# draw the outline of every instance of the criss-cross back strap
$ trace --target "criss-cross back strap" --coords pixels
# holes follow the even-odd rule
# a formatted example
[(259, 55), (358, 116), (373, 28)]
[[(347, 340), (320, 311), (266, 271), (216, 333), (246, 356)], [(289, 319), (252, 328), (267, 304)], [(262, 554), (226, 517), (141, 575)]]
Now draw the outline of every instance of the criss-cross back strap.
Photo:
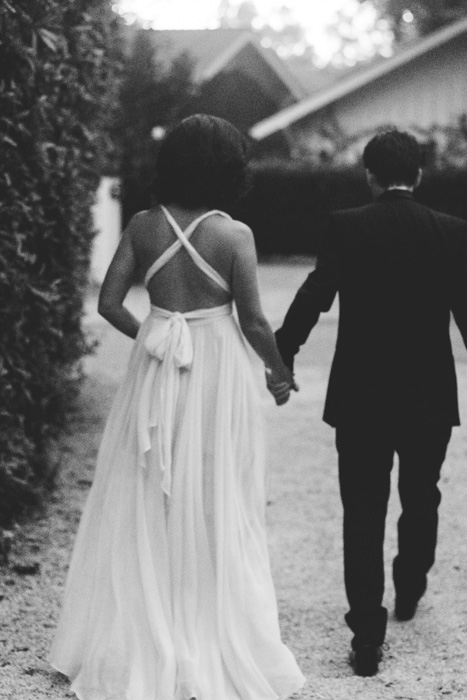
[(232, 218), (227, 214), (219, 210), (212, 210), (195, 219), (183, 232), (171, 214), (165, 207), (161, 205), (161, 209), (177, 237), (177, 240), (170, 246), (164, 252), (149, 268), (145, 276), (145, 285), (147, 285), (152, 277), (183, 247), (185, 248), (195, 264), (209, 277), (227, 292), (230, 292), (230, 286), (222, 276), (203, 258), (189, 241), (189, 239), (201, 221), (214, 214), (218, 214), (227, 218)]

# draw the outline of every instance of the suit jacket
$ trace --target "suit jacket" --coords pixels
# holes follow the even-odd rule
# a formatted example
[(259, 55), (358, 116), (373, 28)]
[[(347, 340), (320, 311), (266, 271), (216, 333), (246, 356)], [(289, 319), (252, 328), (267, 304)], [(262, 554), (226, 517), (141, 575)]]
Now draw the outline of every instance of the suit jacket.
[(436, 212), (416, 202), (411, 193), (404, 190), (386, 191), (375, 203), (358, 208), (333, 212), (323, 240), (316, 267), (299, 290), (276, 337), (280, 351), (287, 365), (293, 368), (293, 359), (319, 318), (320, 312), (329, 310), (337, 292), (340, 304), (338, 334), (325, 405), (324, 420), (334, 427), (342, 421), (368, 419), (419, 421), (459, 425), (456, 376), (449, 331), (450, 315), (452, 311), (467, 348), (467, 223), (460, 219)]

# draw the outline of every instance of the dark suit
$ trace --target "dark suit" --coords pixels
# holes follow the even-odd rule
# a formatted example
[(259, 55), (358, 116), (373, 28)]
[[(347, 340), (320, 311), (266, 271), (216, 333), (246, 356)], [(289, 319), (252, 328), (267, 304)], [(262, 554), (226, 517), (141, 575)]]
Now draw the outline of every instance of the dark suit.
[(350, 606), (347, 622), (355, 633), (354, 644), (370, 642), (380, 644), (384, 637), (387, 613), (381, 604), (384, 590), (383, 539), (391, 469), (395, 451), (399, 456), (399, 488), (403, 509), (399, 525), (399, 554), (393, 566), (396, 588), (401, 594), (418, 598), (426, 588), (426, 575), (433, 562), (436, 543), (437, 512), (440, 496), (437, 485), (452, 427), (459, 424), (456, 377), (449, 332), (451, 310), (467, 347), (467, 222), (431, 210), (417, 203), (410, 192), (398, 189), (385, 192), (376, 202), (367, 206), (333, 213), (319, 253), (316, 267), (299, 290), (276, 337), (282, 355), (288, 367), (323, 311), (329, 310), (337, 292), (340, 305), (338, 336), (325, 405), (324, 420), (336, 428), (341, 494), (344, 507), (344, 555), (346, 588)]

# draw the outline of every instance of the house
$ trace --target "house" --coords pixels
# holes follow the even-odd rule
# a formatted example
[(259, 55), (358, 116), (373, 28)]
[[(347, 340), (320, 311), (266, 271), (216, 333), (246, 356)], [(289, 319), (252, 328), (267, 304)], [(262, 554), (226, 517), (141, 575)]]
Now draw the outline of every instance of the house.
[(176, 58), (185, 55), (192, 62), (194, 82), (198, 85), (198, 91), (188, 108), (188, 112), (206, 112), (228, 119), (241, 129), (248, 129), (258, 122), (303, 99), (307, 94), (303, 86), (272, 49), (264, 47), (261, 42), (261, 37), (250, 30), (221, 28), (209, 30), (145, 30), (152, 36), (158, 59), (169, 64)]
[(347, 162), (355, 160), (361, 149), (349, 148), (349, 144), (354, 146), (379, 129), (390, 125), (413, 131), (421, 137), (434, 127), (444, 128), (455, 125), (467, 111), (467, 19), (462, 19), (401, 48), (393, 57), (372, 62), (344, 75), (342, 79), (260, 121), (250, 129), (250, 134), (258, 143), (258, 154), (269, 156), (280, 153), (292, 156), (324, 159), (340, 149)]

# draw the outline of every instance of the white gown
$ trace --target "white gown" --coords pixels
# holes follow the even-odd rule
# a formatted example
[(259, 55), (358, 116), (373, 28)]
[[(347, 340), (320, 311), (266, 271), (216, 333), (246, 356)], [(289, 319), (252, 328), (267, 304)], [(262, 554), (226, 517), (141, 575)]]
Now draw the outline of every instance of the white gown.
[[(281, 642), (277, 609), (268, 556), (264, 514), (264, 474), (261, 408), (244, 339), (228, 305), (181, 314), (153, 306), (136, 337), (126, 376), (115, 397), (99, 451), (94, 482), (83, 513), (68, 574), (62, 611), (50, 655), (51, 664), (72, 680), (71, 688), (81, 700), (274, 700), (289, 696), (305, 683), (291, 651)], [(214, 211), (201, 216), (182, 232), (168, 211), (163, 209), (178, 239), (148, 270), (145, 284), (183, 245), (197, 266), (227, 291), (228, 283), (202, 258), (188, 240), (198, 223)]]

